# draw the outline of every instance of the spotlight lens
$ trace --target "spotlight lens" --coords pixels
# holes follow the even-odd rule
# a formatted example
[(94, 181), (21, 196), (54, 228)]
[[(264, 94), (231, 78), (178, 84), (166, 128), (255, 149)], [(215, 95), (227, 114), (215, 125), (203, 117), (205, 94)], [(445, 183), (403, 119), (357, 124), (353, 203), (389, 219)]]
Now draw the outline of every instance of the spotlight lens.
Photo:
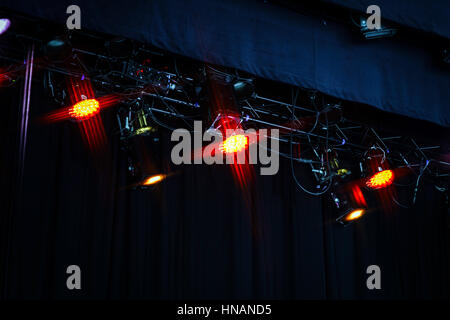
[(3, 19), (0, 19), (0, 34), (4, 33), (9, 27), (11, 23), (9, 19), (5, 18), (1, 18)]
[(155, 184), (163, 180), (164, 179), (164, 175), (158, 174), (160, 175), (155, 175), (148, 178), (143, 182), (143, 185), (150, 185)]
[(392, 170), (385, 170), (375, 174), (369, 179), (366, 182), (367, 187), (374, 189), (384, 188), (385, 187), (390, 186), (393, 182), (394, 178), (394, 174)]
[(52, 40), (48, 42), (48, 46), (53, 47), (59, 47), (64, 45), (64, 41), (59, 39), (55, 39), (53, 40)]
[(244, 135), (235, 135), (226, 139), (221, 147), (222, 151), (226, 153), (233, 153), (238, 152), (246, 148), (248, 144), (248, 140), (246, 136)]
[(345, 221), (352, 221), (358, 219), (364, 215), (365, 211), (366, 210), (360, 209), (356, 209), (358, 210), (355, 210), (350, 213), (345, 217)]
[(141, 135), (152, 132), (156, 131), (155, 128), (149, 126), (147, 127), (143, 127), (136, 130), (135, 135)]
[(75, 119), (80, 120), (84, 120), (89, 118), (99, 113), (99, 102), (95, 99), (88, 99), (79, 102), (72, 107), (69, 112), (70, 116)]

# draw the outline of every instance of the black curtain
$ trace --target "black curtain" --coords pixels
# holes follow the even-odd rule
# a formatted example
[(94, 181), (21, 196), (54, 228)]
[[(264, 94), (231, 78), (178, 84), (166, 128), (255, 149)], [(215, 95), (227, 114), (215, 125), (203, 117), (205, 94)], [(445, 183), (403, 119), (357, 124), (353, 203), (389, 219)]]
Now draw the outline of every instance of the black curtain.
[[(160, 148), (152, 150), (174, 174), (152, 190), (133, 190), (127, 187), (127, 157), (119, 147), (114, 107), (101, 111), (109, 141), (105, 153), (95, 156), (84, 147), (78, 126), (69, 121), (47, 125), (31, 122), (26, 153), (24, 180), (21, 189), (17, 179), (17, 118), (20, 102), (20, 89), (2, 89), (1, 96), (4, 115), (1, 119), (2, 162), (0, 167), (2, 188), (1, 199), (1, 286), (3, 298), (52, 299), (119, 298), (168, 299), (263, 298), (330, 299), (425, 298), (450, 296), (450, 253), (449, 232), (441, 207), (443, 195), (431, 185), (420, 185), (415, 209), (372, 212), (360, 222), (345, 228), (333, 223), (334, 212), (329, 197), (315, 198), (297, 190), (292, 179), (289, 160), (281, 159), (279, 173), (273, 176), (260, 176), (257, 170), (251, 185), (244, 191), (235, 182), (228, 165), (189, 165), (175, 166), (170, 163), (170, 132), (162, 133)], [(41, 83), (34, 82), (30, 110), (32, 120), (55, 108), (43, 93)], [(74, 264), (80, 266), (82, 273), (82, 289), (69, 291), (66, 287), (66, 267)], [(380, 265), (382, 289), (369, 291), (366, 286), (366, 267), (372, 264)], [(296, 174), (302, 176), (301, 167)]]
[[(317, 90), (340, 99), (371, 105), (381, 110), (431, 122), (450, 128), (450, 109), (448, 103), (448, 89), (450, 85), (448, 67), (442, 60), (442, 52), (449, 38), (441, 38), (403, 28), (392, 38), (372, 40), (365, 40), (358, 27), (352, 24), (349, 12), (314, 15), (308, 10), (295, 11), (279, 5), (277, 1), (245, 0), (151, 0), (107, 1), (76, 0), (82, 12), (82, 30), (91, 30), (141, 41), (166, 51), (193, 59), (245, 71), (262, 78)], [(383, 24), (390, 19), (425, 30), (448, 36), (448, 22), (449, 2), (433, 0), (433, 5), (423, 0), (394, 1), (378, 0), (377, 4), (381, 7)], [(2, 6), (65, 26), (68, 16), (65, 12), (68, 6), (75, 3), (71, 0), (30, 0), (26, 1), (2, 0)], [(344, 5), (366, 11), (368, 0), (352, 0)], [(330, 11), (329, 4), (323, 3), (323, 8)], [(329, 0), (335, 3), (341, 4), (345, 1)], [(314, 4), (320, 1), (302, 1)]]

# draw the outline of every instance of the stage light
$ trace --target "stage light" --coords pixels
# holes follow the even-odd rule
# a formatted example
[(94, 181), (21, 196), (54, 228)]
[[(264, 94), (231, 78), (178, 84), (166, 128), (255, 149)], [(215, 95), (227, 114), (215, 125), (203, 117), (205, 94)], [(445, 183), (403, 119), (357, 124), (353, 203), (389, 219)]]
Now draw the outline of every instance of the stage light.
[(352, 183), (343, 185), (336, 181), (330, 194), (333, 201), (336, 207), (337, 211), (337, 216), (336, 221), (345, 226), (359, 219), (366, 213), (367, 203), (365, 198), (358, 184)]
[(134, 49), (133, 44), (131, 40), (124, 38), (118, 37), (104, 43), (106, 48), (107, 48), (110, 55), (114, 57), (122, 57), (120, 58), (128, 57), (132, 54)]
[(249, 141), (247, 136), (239, 133), (242, 129), (241, 123), (242, 121), (237, 115), (223, 114), (219, 113), (214, 121), (208, 130), (215, 130), (220, 131), (223, 137), (229, 136), (224, 141), (220, 143), (219, 148), (220, 151), (227, 154), (230, 154), (238, 152), (248, 147)]
[(376, 173), (366, 181), (366, 186), (372, 189), (379, 189), (384, 188), (389, 186), (393, 183), (394, 179), (394, 174), (392, 170), (384, 170)]
[(382, 148), (378, 146), (374, 145), (365, 152), (363, 161), (359, 163), (363, 180), (365, 183), (366, 187), (373, 190), (385, 188), (389, 186), (393, 183), (395, 176), (393, 170), (390, 170), (390, 166), (386, 156), (387, 151)]
[(220, 151), (221, 150), (225, 153), (235, 153), (240, 151), (244, 149), (248, 146), (248, 140), (247, 136), (239, 134), (230, 137), (225, 140), (220, 147)]
[(67, 35), (60, 35), (56, 36), (47, 37), (44, 41), (45, 45), (43, 47), (43, 51), (45, 58), (54, 62), (56, 61), (59, 62), (65, 61), (66, 59), (72, 52), (71, 48), (67, 39)]
[(120, 132), (123, 139), (127, 139), (132, 138), (138, 136), (150, 136), (156, 139), (157, 137), (158, 128), (157, 124), (152, 115), (152, 111), (149, 105), (139, 96), (136, 101), (128, 105), (128, 109), (121, 108), (117, 114), (117, 118), (119, 125)]
[(136, 130), (134, 134), (137, 135), (146, 135), (152, 132), (154, 132), (157, 130), (153, 127), (147, 126), (148, 127), (143, 127)]
[(364, 215), (365, 211), (364, 209), (357, 209), (350, 212), (342, 218), (348, 222), (359, 219), (360, 218)]
[(235, 95), (238, 100), (245, 100), (250, 98), (254, 96), (255, 95), (255, 91), (254, 86), (251, 80), (249, 80), (243, 81), (241, 80), (234, 83), (233, 86), (234, 91)]
[(134, 121), (135, 122), (133, 126), (134, 131), (134, 135), (148, 135), (157, 131), (156, 127), (153, 127), (148, 124), (147, 117), (144, 110), (142, 109), (141, 109), (136, 112), (135, 116)]
[(393, 28), (382, 26), (378, 29), (369, 29), (367, 25), (367, 22), (365, 17), (361, 17), (360, 20), (360, 30), (366, 39), (370, 39), (383, 38), (390, 37), (394, 36), (397, 32), (398, 31), (394, 28)]
[(7, 31), (7, 30), (10, 26), (11, 23), (9, 19), (5, 18), (1, 18), (0, 21), (0, 35)]
[(352, 174), (351, 170), (343, 166), (346, 164), (342, 164), (340, 160), (338, 159), (338, 155), (336, 151), (330, 148), (327, 152), (326, 156), (329, 160), (329, 164), (330, 168), (334, 175), (336, 175), (340, 177), (340, 178), (344, 178)]
[(64, 37), (59, 36), (55, 36), (55, 37), (51, 39), (47, 42), (47, 46), (49, 47), (56, 48), (64, 46), (66, 43)]
[(159, 175), (156, 175), (146, 178), (142, 184), (144, 186), (152, 185), (161, 182), (165, 177), (165, 176), (161, 174), (157, 174)]
[(448, 64), (449, 62), (450, 64), (450, 48), (447, 48), (442, 50), (442, 58), (444, 62)]
[(70, 116), (75, 119), (78, 120), (84, 120), (90, 118), (99, 113), (100, 108), (99, 106), (99, 102), (95, 99), (87, 99), (79, 102), (74, 105), (69, 111)]
[(346, 226), (363, 217), (363, 216), (366, 212), (367, 211), (363, 208), (348, 208), (345, 212), (336, 219), (336, 222), (338, 222), (343, 225)]

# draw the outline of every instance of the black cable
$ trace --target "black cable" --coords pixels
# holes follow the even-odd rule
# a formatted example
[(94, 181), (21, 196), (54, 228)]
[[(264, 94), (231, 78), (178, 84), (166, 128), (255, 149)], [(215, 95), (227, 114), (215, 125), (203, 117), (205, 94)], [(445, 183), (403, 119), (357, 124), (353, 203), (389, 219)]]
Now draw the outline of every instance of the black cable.
[[(324, 194), (328, 191), (332, 184), (332, 176), (329, 180), (329, 182), (326, 188), (326, 189), (323, 190), (319, 192), (312, 192), (306, 189), (299, 181), (295, 174), (295, 172), (293, 162), (293, 146), (292, 148), (293, 142), (293, 135), (291, 130), (290, 137), (290, 145), (291, 165), (291, 172), (294, 180), (297, 186), (303, 191), (313, 196), (319, 196)], [(295, 98), (293, 98), (293, 106), (295, 105), (298, 94), (298, 88), (297, 91)], [(292, 118), (291, 116), (292, 122), (294, 119), (294, 108), (292, 108)], [(329, 164), (328, 162), (328, 166), (329, 168)]]
[(399, 206), (403, 208), (408, 209), (412, 208), (411, 206), (407, 206), (402, 204), (398, 202), (396, 198), (395, 198), (393, 194), (391, 197), (394, 202)]

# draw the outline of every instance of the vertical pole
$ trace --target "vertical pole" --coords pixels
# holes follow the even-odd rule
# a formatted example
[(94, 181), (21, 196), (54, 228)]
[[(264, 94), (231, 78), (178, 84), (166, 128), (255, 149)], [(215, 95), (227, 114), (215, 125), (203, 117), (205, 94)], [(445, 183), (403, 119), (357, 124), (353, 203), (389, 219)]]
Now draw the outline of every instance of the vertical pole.
[(32, 75), (33, 71), (34, 57), (34, 42), (30, 47), (28, 51), (26, 63), (26, 69), (24, 83), (22, 99), (21, 124), (20, 128), (19, 161), (19, 183), (22, 184), (23, 173), (24, 169), (27, 139), (28, 124), (29, 114), (29, 110), (31, 91)]
[(9, 215), (6, 222), (8, 227), (6, 231), (7, 234), (6, 239), (7, 243), (6, 248), (6, 254), (4, 268), (3, 291), (3, 297), (6, 298), (8, 293), (9, 267), (9, 259), (11, 255), (13, 232), (13, 223), (14, 213), (19, 210), (20, 199), (22, 191), (24, 167), (27, 138), (29, 111), (30, 100), (34, 58), (34, 42), (29, 47), (25, 61), (26, 67), (23, 84), (22, 99), (22, 107), (20, 111), (19, 118), (20, 122), (19, 129), (18, 163), (18, 170), (17, 172), (18, 178), (13, 188), (15, 188), (13, 192), (14, 198), (12, 205), (11, 204)]

